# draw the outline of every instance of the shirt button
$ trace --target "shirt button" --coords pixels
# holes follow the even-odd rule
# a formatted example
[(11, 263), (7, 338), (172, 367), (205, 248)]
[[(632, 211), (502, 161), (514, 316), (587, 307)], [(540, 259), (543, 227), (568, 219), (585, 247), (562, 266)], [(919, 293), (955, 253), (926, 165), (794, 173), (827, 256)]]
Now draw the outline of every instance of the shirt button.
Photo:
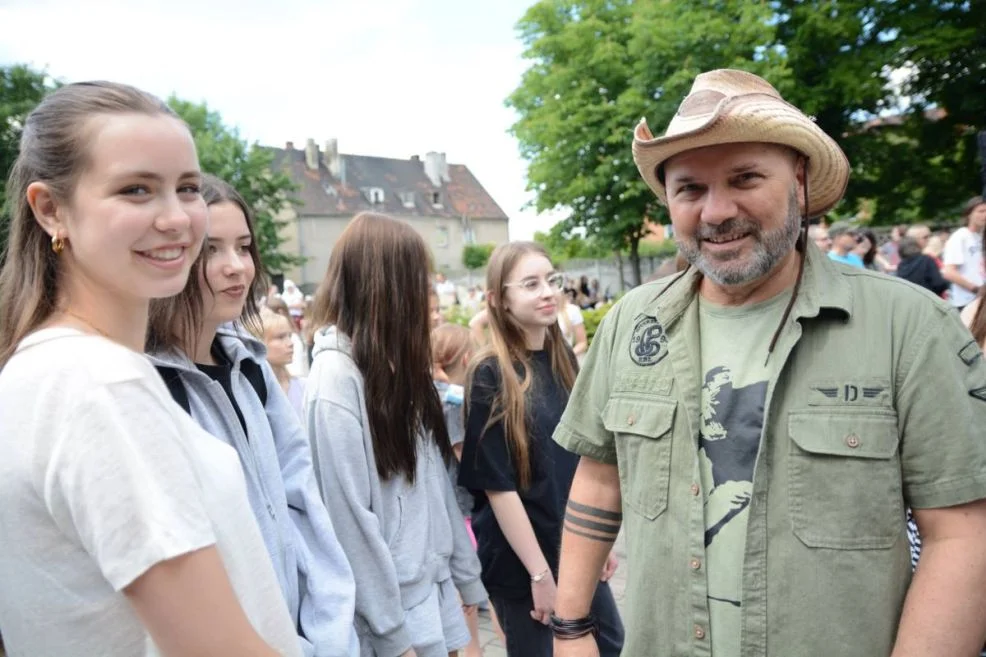
[(690, 490), (693, 496), (697, 496), (700, 492), (700, 488), (698, 484), (694, 483), (690, 485)]
[(701, 640), (705, 638), (706, 633), (704, 629), (698, 625), (694, 625), (694, 635), (697, 639)]
[(633, 414), (629, 415), (627, 419), (627, 423), (629, 426), (633, 426), (635, 422), (635, 417)]
[(701, 562), (700, 560), (696, 558), (697, 559), (692, 559), (690, 562), (690, 566), (692, 570), (696, 571), (700, 569), (701, 567)]
[(854, 433), (848, 434), (845, 439), (845, 442), (847, 446), (853, 449), (857, 448), (861, 445), (859, 436)]

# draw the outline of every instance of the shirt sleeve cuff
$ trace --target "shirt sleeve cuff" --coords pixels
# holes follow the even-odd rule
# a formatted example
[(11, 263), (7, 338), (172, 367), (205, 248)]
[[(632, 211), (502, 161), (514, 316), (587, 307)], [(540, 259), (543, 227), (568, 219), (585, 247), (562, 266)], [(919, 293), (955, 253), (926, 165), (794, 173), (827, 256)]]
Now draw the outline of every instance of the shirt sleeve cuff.
[(386, 634), (380, 635), (370, 635), (370, 641), (374, 650), (374, 654), (380, 657), (399, 657), (412, 648), (412, 642), (408, 631), (403, 623), (402, 624)]
[(972, 502), (986, 498), (986, 473), (977, 475), (943, 482), (937, 481), (921, 486), (911, 486), (908, 490), (908, 502), (913, 509), (931, 509), (955, 506)]
[(480, 579), (478, 578), (469, 582), (459, 583), (457, 587), (464, 605), (476, 605), (486, 600), (488, 596), (486, 591)]
[(603, 446), (591, 441), (586, 437), (565, 424), (559, 424), (553, 435), (555, 442), (569, 451), (592, 459), (602, 463), (613, 465), (617, 464), (616, 452), (612, 445), (608, 446)]

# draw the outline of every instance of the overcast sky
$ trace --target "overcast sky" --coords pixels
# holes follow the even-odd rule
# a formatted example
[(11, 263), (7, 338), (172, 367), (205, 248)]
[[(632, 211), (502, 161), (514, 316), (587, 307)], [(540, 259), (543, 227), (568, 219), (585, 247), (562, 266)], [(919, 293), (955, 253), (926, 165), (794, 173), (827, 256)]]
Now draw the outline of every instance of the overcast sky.
[(0, 65), (28, 63), (66, 81), (100, 78), (130, 83), (163, 97), (173, 93), (187, 100), (205, 101), (249, 140), (278, 147), (291, 140), (299, 147), (311, 136), (321, 147), (328, 137), (338, 138), (341, 153), (403, 158), (433, 150), (446, 152), (450, 162), (466, 164), (511, 218), (511, 239), (524, 239), (554, 223), (552, 218), (520, 210), (530, 196), (524, 191), (526, 167), (511, 136), (506, 132), (515, 117), (502, 103), (519, 82), (525, 66), (514, 27), (531, 0), (83, 0), (0, 0)]

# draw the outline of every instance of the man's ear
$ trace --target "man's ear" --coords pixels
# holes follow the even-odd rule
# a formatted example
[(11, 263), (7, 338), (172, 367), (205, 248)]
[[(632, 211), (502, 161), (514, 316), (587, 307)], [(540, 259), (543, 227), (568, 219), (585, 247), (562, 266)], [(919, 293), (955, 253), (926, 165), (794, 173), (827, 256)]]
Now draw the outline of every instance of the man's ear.
[(795, 172), (797, 187), (798, 204), (802, 215), (805, 211), (804, 202), (805, 204), (805, 190), (806, 180), (809, 163), (808, 158), (799, 154), (795, 164)]
[(64, 237), (66, 230), (59, 212), (60, 205), (51, 189), (45, 182), (34, 182), (29, 185), (26, 191), (26, 199), (36, 220), (45, 232), (53, 237)]

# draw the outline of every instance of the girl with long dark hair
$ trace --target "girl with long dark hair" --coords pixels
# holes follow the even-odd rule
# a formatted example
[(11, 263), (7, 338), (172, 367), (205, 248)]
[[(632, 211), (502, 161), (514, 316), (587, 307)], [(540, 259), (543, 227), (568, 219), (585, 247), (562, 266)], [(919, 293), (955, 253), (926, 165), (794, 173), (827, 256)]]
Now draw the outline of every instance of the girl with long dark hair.
[(357, 587), (356, 622), (362, 657), (447, 657), (469, 644), (469, 634), (456, 588), (465, 606), (474, 606), (486, 598), (476, 558), (447, 471), (453, 457), (439, 395), (432, 381), (429, 308), (429, 254), (423, 239), (406, 223), (382, 215), (363, 213), (353, 219), (333, 248), (325, 277), (317, 293), (312, 314), (316, 326), (314, 358), (306, 389), (306, 417), (322, 493), (351, 564)]

